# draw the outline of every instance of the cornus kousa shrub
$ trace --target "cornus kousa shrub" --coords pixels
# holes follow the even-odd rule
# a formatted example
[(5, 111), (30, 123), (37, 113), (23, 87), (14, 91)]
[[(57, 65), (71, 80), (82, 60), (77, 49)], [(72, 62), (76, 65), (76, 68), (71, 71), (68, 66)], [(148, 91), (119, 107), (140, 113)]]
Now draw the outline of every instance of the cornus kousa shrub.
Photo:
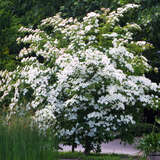
[(22, 116), (27, 114), (31, 114), (34, 121), (36, 121), (41, 131), (45, 133), (48, 129), (52, 129), (61, 139), (66, 144), (70, 144), (73, 148), (80, 144), (85, 148), (85, 154), (89, 153), (91, 150), (96, 151), (100, 151), (100, 144), (111, 140), (123, 131), (128, 132), (128, 127), (136, 123), (136, 115), (139, 111), (140, 107), (149, 106), (155, 108), (159, 108), (159, 100), (160, 86), (144, 77), (144, 73), (151, 69), (146, 59), (139, 53), (153, 46), (145, 41), (135, 41), (133, 37), (135, 32), (140, 32), (141, 28), (136, 23), (120, 25), (120, 19), (123, 19), (123, 15), (139, 7), (138, 5), (128, 4), (125, 6), (117, 9), (117, 11), (111, 12), (107, 9), (102, 9), (102, 13), (91, 12), (80, 22), (73, 18), (65, 19), (61, 18), (60, 14), (43, 20), (37, 29), (26, 28), (22, 27), (19, 31), (27, 34), (23, 37), (17, 39), (18, 43), (25, 43), (27, 47), (22, 49), (19, 54), (21, 61), (21, 65), (13, 72), (1, 72), (1, 80), (0, 97), (1, 109), (7, 111), (7, 119), (9, 120), (12, 115), (16, 114)]

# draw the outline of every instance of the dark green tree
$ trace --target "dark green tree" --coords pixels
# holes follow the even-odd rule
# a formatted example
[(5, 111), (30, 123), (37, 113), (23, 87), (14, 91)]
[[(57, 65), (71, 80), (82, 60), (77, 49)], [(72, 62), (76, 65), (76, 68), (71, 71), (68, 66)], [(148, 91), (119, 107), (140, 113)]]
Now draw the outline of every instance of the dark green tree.
[(34, 27), (39, 23), (41, 19), (51, 16), (55, 15), (55, 13), (59, 11), (59, 9), (62, 4), (64, 0), (44, 0), (46, 1), (40, 0), (29, 0), (31, 1), (25, 0), (0, 0), (0, 70), (11, 70), (15, 69), (15, 65), (19, 63), (16, 59), (16, 57), (19, 51), (22, 46), (18, 46), (16, 43), (16, 40), (19, 35), (18, 30), (19, 29), (21, 25), (27, 26)]

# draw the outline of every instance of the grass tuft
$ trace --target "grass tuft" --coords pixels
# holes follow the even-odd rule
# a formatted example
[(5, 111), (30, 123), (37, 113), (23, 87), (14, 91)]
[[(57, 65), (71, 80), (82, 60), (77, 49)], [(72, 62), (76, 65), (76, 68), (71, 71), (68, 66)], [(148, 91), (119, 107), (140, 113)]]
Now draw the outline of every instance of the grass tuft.
[(28, 119), (17, 119), (12, 121), (9, 125), (5, 125), (1, 123), (0, 124), (0, 160), (53, 160), (57, 159), (57, 151), (55, 150), (56, 146), (55, 139), (53, 138), (42, 135), (40, 135), (38, 129), (35, 127), (30, 127)]

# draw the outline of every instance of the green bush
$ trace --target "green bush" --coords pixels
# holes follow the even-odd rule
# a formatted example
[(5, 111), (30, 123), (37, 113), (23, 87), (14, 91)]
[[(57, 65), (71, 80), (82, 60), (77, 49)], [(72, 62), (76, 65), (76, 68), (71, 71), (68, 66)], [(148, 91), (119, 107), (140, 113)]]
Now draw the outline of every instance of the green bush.
[(160, 133), (156, 133), (152, 132), (151, 134), (146, 135), (140, 140), (139, 144), (138, 149), (142, 150), (144, 152), (145, 156), (147, 156), (152, 153), (155, 152), (159, 152), (160, 150)]

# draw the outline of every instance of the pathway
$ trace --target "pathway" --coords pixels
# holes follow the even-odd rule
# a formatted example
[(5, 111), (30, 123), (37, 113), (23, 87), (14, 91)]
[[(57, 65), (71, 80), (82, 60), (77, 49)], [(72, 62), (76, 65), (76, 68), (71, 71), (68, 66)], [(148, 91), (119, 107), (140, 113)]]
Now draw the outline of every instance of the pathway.
[[(102, 144), (102, 152), (100, 153), (115, 153), (120, 154), (135, 155), (139, 155), (142, 153), (138, 150), (137, 150), (135, 145), (132, 145), (128, 144), (124, 145), (123, 143), (121, 144), (119, 139), (117, 139), (113, 141), (106, 144)], [(71, 151), (71, 146), (65, 146), (61, 145), (60, 147), (64, 148), (63, 149), (63, 151)], [(75, 150), (76, 151), (83, 152), (84, 150), (80, 144)]]

